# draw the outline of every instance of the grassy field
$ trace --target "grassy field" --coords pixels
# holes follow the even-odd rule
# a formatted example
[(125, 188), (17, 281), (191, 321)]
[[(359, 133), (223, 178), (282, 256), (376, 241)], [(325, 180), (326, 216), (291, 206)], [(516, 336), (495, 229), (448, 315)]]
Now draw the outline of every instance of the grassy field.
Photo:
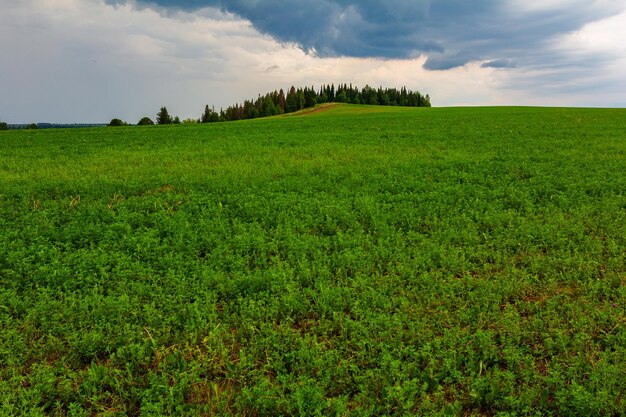
[(276, 416), (485, 415), (626, 415), (626, 109), (457, 108), (433, 109), (338, 106), (299, 115), (223, 124), (0, 132), (0, 416), (107, 416), (212, 415)]

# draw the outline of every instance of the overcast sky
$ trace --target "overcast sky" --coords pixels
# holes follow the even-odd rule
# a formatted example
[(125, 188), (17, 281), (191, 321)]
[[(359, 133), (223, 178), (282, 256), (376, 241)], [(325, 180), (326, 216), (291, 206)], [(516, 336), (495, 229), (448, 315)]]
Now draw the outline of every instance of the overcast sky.
[(153, 117), (162, 105), (175, 116), (198, 118), (206, 103), (217, 108), (281, 88), (338, 83), (407, 88), (430, 94), (434, 106), (471, 105), (525, 105), (626, 107), (626, 0), (241, 0), (223, 1), (201, 0), (0, 0), (0, 120), (12, 123), (45, 122), (107, 122), (116, 116), (135, 124), (143, 115)]

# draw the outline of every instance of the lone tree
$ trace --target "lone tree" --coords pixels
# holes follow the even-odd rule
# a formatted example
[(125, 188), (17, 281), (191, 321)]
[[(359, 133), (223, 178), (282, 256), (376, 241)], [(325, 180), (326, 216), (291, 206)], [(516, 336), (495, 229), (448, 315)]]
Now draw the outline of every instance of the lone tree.
[(0, 122), (0, 130), (8, 130), (8, 124), (5, 122)]
[(158, 125), (172, 124), (173, 121), (166, 108), (167, 107), (162, 107), (158, 113), (157, 112), (156, 120)]
[(127, 123), (117, 118), (115, 118), (111, 120), (108, 126), (114, 127), (123, 126), (127, 126)]
[(137, 125), (141, 126), (150, 125), (154, 125), (154, 122), (148, 117), (143, 117), (142, 120), (141, 118), (137, 124)]

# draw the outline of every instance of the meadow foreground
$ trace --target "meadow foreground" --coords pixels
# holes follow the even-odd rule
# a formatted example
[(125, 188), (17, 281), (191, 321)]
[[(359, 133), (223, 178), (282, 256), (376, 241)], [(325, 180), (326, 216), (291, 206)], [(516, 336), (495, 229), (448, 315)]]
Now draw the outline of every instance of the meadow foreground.
[(424, 109), (342, 105), (300, 115), (218, 124), (0, 132), (0, 415), (134, 415), (303, 415), (623, 415), (626, 411), (626, 109), (470, 108)]

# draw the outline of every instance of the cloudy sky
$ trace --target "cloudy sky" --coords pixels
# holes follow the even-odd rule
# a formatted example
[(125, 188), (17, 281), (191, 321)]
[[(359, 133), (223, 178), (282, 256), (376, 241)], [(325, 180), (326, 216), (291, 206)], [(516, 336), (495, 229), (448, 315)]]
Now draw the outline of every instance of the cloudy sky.
[(12, 123), (45, 122), (107, 122), (115, 116), (134, 123), (144, 115), (153, 117), (162, 105), (175, 115), (198, 118), (206, 103), (219, 108), (275, 89), (335, 82), (391, 87), (403, 85), (430, 95), (434, 106), (471, 105), (525, 105), (626, 107), (626, 0), (208, 0), (0, 0), (0, 120)]

